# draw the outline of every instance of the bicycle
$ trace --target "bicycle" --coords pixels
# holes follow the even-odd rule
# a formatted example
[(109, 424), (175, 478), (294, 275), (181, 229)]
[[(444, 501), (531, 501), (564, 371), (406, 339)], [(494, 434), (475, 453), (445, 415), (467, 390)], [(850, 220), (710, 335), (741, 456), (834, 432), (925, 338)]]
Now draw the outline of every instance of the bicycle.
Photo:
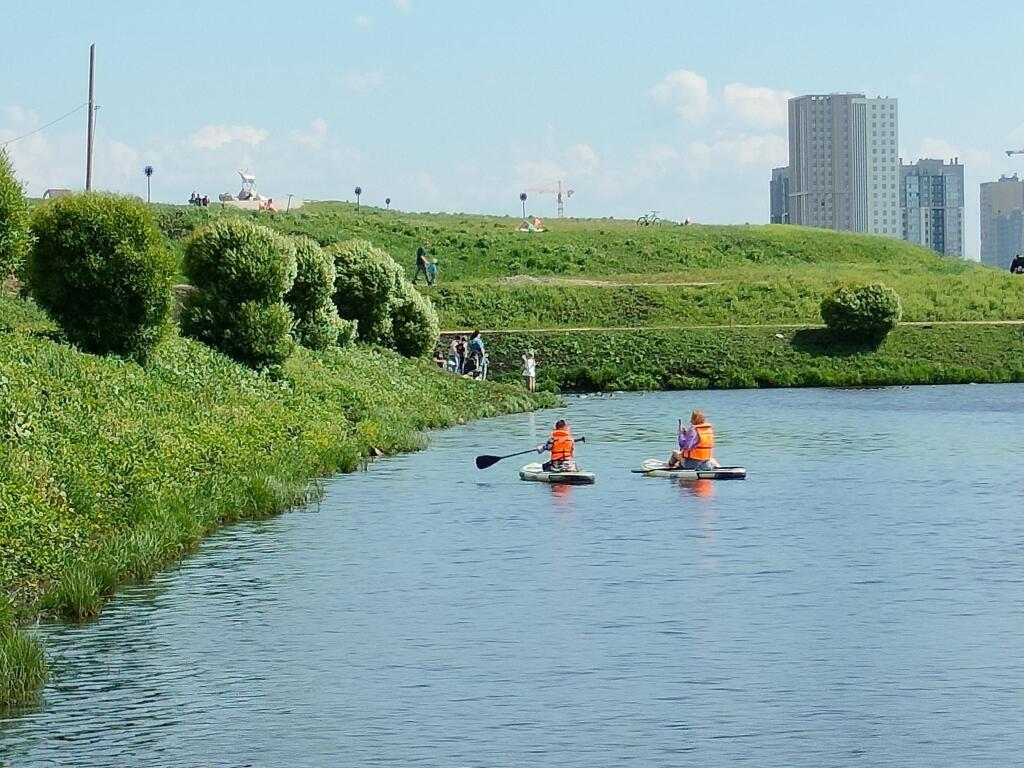
[(664, 221), (658, 215), (658, 211), (652, 211), (640, 217), (636, 220), (637, 227), (646, 226), (652, 226), (661, 224)]

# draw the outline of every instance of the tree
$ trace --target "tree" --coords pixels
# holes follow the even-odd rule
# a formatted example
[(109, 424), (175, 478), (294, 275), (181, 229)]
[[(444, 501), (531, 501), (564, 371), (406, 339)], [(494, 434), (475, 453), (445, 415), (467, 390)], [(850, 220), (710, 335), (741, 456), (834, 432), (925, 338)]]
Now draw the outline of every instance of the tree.
[(19, 272), (28, 254), (31, 242), (29, 226), (29, 215), (26, 201), (23, 195), (22, 188), (15, 178), (13, 166), (5, 148), (0, 147), (0, 283), (13, 273)]
[(898, 323), (902, 315), (900, 298), (894, 290), (879, 282), (855, 288), (840, 287), (821, 302), (821, 316), (829, 331), (837, 336), (852, 341), (879, 344)]
[(36, 207), (31, 222), (37, 240), (27, 263), (26, 275), (32, 297), (58, 322), (69, 339), (87, 351), (101, 354), (112, 353), (144, 361), (166, 331), (173, 298), (171, 286), (176, 266), (146, 206), (139, 199), (95, 193), (65, 196)]

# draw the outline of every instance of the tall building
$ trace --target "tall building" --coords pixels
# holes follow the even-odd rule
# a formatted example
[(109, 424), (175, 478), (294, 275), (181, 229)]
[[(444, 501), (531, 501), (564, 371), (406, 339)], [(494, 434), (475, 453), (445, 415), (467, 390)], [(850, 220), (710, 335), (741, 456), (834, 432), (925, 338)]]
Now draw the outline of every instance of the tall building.
[(916, 164), (900, 165), (900, 182), (899, 189), (902, 224), (902, 236), (904, 240), (924, 245), (946, 256), (964, 258), (964, 166), (958, 163), (958, 158), (953, 158), (948, 164), (941, 160), (933, 159), (920, 159)]
[(772, 177), (770, 183), (770, 223), (777, 224), (789, 223), (789, 167), (780, 167), (772, 169)]
[(897, 237), (901, 234), (899, 207), (898, 112), (896, 99), (882, 98), (867, 99), (862, 93), (799, 96), (789, 100), (789, 153), (790, 219), (792, 223), (846, 231), (865, 232)]
[[(856, 156), (855, 175), (855, 187), (857, 191), (855, 210), (856, 231), (895, 237), (901, 236), (898, 141), (898, 117), (897, 100), (889, 98), (860, 99), (853, 100)], [(863, 139), (863, 150), (859, 145)]]
[(1024, 204), (1024, 184), (1015, 173), (1012, 177), (1002, 176), (998, 181), (981, 184), (980, 204), (981, 262), (1002, 269), (1008, 269), (1013, 257), (1020, 252), (1022, 236), (1020, 229)]

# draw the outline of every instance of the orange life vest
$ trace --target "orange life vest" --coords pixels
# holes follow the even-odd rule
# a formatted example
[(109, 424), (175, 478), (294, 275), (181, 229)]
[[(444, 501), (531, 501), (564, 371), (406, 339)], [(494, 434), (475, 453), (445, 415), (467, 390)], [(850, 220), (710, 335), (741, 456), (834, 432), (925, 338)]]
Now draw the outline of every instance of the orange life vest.
[(708, 423), (693, 425), (698, 435), (698, 440), (695, 446), (689, 450), (683, 453), (684, 458), (693, 459), (699, 461), (707, 461), (711, 459), (713, 454), (714, 436), (712, 425)]
[(551, 444), (551, 461), (566, 461), (572, 459), (574, 455), (574, 442), (569, 429), (556, 429), (551, 434), (550, 440)]

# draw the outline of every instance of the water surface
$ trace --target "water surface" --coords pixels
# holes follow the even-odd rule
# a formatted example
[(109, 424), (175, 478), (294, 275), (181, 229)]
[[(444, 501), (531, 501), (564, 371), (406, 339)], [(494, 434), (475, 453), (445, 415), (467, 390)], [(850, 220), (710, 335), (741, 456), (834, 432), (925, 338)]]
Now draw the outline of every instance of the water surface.
[[(43, 629), (54, 675), (40, 707), (0, 718), (0, 765), (324, 766), (328, 765), (439, 766), (863, 766), (1012, 765), (1024, 754), (1024, 648), (1024, 387), (1012, 385), (868, 390), (789, 390), (649, 394), (572, 399), (565, 411), (498, 418), (435, 434), (426, 452), (379, 461), (366, 472), (332, 479), (320, 506), (222, 531), (179, 568), (119, 595), (96, 624)], [(748, 467), (747, 481), (689, 483), (634, 476), (627, 469), (671, 449), (676, 418), (702, 406), (717, 428), (719, 459)], [(507, 453), (542, 441), (560, 414), (589, 439), (579, 450), (580, 464), (599, 474), (596, 486), (556, 488), (517, 480), (517, 458), (480, 473), (471, 464), (476, 453)]]

